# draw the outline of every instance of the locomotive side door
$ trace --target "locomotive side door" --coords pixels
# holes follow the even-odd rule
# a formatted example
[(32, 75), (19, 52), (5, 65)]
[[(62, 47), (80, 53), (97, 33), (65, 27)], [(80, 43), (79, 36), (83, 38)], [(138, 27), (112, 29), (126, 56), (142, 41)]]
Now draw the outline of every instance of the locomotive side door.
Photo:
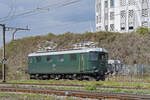
[(79, 56), (79, 60), (78, 71), (80, 72), (84, 72), (85, 70), (85, 59), (84, 54), (80, 54)]

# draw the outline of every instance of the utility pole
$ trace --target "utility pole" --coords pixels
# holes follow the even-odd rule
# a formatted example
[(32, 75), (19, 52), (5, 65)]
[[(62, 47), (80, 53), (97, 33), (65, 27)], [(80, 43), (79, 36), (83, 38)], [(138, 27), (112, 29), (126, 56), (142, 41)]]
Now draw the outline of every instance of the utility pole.
[(6, 27), (5, 24), (0, 24), (0, 25), (3, 29), (3, 58), (2, 62), (3, 66), (2, 68), (3, 72), (2, 75), (3, 73), (2, 77), (3, 75), (3, 81), (5, 84), (6, 80), (6, 61), (7, 63), (6, 54), (6, 50), (5, 41), (6, 43), (5, 38), (5, 33), (6, 31), (15, 30), (13, 33), (13, 37), (12, 37), (14, 41), (14, 36), (17, 31), (20, 30), (31, 30), (29, 29), (28, 29), (28, 25), (26, 29), (22, 28)]
[(2, 67), (3, 71), (3, 82), (6, 82), (6, 63), (7, 59), (6, 58), (5, 45), (5, 33), (6, 29), (5, 24), (0, 24), (1, 27), (2, 25), (3, 31), (3, 61), (2, 59), (3, 69)]
[(28, 27), (28, 26), (25, 28), (20, 28), (8, 27), (7, 26), (6, 31), (14, 30), (14, 32), (12, 34), (12, 40), (15, 40), (15, 34), (17, 31), (24, 30), (30, 30)]

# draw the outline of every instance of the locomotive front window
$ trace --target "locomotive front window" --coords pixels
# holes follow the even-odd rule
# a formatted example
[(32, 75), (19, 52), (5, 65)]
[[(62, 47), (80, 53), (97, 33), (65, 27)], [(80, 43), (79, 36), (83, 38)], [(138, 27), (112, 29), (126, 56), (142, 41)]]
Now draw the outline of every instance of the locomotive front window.
[(99, 59), (103, 61), (108, 59), (108, 54), (100, 54), (99, 57)]
[(89, 56), (91, 61), (97, 61), (98, 59), (98, 53), (96, 52), (90, 52)]
[(32, 61), (32, 57), (29, 57), (28, 61), (29, 59), (29, 63), (30, 63), (34, 62)]
[(39, 56), (37, 56), (36, 59), (37, 62), (40, 62), (41, 61), (41, 57)]

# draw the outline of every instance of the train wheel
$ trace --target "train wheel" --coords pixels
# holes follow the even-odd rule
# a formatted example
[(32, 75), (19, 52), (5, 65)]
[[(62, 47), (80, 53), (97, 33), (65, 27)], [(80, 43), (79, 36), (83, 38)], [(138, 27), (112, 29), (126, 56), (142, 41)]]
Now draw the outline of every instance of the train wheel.
[(82, 75), (78, 75), (76, 78), (77, 80), (82, 81), (83, 79)]
[(94, 81), (97, 80), (93, 77), (90, 77), (89, 75), (88, 80), (90, 81)]
[(102, 76), (100, 79), (103, 81), (105, 81), (105, 76)]
[(61, 75), (56, 75), (55, 79), (58, 80), (62, 79), (61, 78)]

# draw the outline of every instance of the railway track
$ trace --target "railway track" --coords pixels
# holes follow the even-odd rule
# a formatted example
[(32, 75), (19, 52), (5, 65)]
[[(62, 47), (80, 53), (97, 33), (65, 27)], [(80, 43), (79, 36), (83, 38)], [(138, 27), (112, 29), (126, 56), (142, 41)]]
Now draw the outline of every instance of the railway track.
[[(57, 88), (57, 86), (61, 87), (65, 86), (72, 87), (88, 87), (84, 85), (75, 85), (61, 84), (46, 84), (32, 83), (0, 83), (0, 87), (1, 85), (4, 86), (12, 85), (25, 86), (56, 86)], [(128, 87), (114, 86), (96, 86), (96, 88), (113, 88), (111, 89), (115, 88), (126, 89), (141, 90), (147, 90), (150, 88), (140, 88), (132, 87)], [(90, 85), (87, 86), (90, 87)], [(91, 86), (92, 86), (92, 85), (91, 84)]]
[(3, 92), (16, 92), (27, 93), (42, 94), (47, 94), (51, 95), (54, 94), (60, 96), (71, 96), (83, 98), (101, 99), (115, 99), (119, 100), (117, 99), (122, 100), (150, 100), (150, 95), (140, 95), (132, 94), (118, 93), (102, 92), (90, 92), (84, 91), (68, 90), (63, 90), (49, 89), (29, 88), (22, 88), (6, 87), (0, 87), (0, 91)]

